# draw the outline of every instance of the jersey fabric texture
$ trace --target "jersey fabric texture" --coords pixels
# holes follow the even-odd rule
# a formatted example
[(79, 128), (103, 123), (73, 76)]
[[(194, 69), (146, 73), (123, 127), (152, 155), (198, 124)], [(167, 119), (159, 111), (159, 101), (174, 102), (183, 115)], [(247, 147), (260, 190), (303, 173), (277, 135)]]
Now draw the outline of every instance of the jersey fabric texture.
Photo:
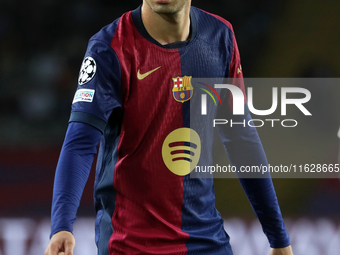
[[(143, 25), (140, 7), (133, 11), (126, 13), (120, 18), (104, 28), (90, 39), (85, 58), (92, 67), (85, 79), (80, 80), (72, 108), (70, 123), (56, 172), (52, 213), (52, 234), (62, 230), (72, 230), (76, 210), (95, 152), (95, 147), (100, 138), (100, 146), (98, 154), (94, 195), (97, 215), (96, 224), (96, 241), (99, 255), (129, 254), (232, 254), (227, 233), (223, 230), (223, 222), (216, 208), (213, 182), (212, 178), (190, 178), (190, 175), (178, 176), (171, 172), (164, 163), (162, 157), (162, 145), (166, 137), (176, 129), (190, 128), (190, 99), (179, 103), (172, 92), (176, 78), (188, 76), (195, 77), (221, 77), (242, 78), (239, 53), (231, 25), (221, 18), (193, 7), (190, 12), (191, 26), (190, 40), (162, 46), (148, 34)], [(289, 245), (289, 239), (284, 226), (274, 190), (270, 178), (262, 179), (239, 179), (260, 221), (272, 247), (284, 247)], [(268, 164), (255, 128), (244, 128), (231, 131), (221, 126), (218, 131), (232, 163), (237, 166), (245, 162), (249, 164)], [(201, 135), (211, 138), (211, 143), (202, 148), (200, 162), (204, 165), (212, 165), (212, 127), (207, 127), (206, 122), (196, 131)], [(75, 200), (67, 205), (66, 192), (70, 185), (61, 184), (63, 179), (79, 179), (73, 187)], [(244, 91), (244, 86), (242, 82), (237, 85)], [(67, 153), (78, 150), (82, 148), (81, 153)], [(73, 169), (65, 173), (65, 169)], [(74, 154), (73, 161), (69, 158)], [(82, 163), (84, 157), (88, 158)]]

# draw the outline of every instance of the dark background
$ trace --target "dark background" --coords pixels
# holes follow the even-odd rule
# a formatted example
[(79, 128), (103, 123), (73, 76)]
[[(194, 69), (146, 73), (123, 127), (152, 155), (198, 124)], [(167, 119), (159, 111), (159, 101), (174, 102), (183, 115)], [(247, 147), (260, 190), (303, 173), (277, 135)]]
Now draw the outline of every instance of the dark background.
[[(88, 39), (102, 27), (119, 17), (123, 13), (135, 8), (142, 2), (135, 0), (126, 1), (90, 0), (78, 1), (52, 0), (18, 1), (0, 0), (0, 85), (1, 91), (0, 110), (0, 217), (49, 217), (52, 194), (54, 173), (67, 125), (72, 100), (77, 84), (78, 73), (87, 45)], [(303, 0), (297, 1), (241, 0), (235, 1), (217, 0), (205, 1), (193, 0), (193, 5), (223, 17), (233, 24), (241, 55), (244, 77), (339, 77), (340, 69), (339, 60), (340, 56), (339, 45), (340, 2), (336, 0)], [(300, 157), (307, 163), (311, 156), (320, 153), (327, 155), (322, 163), (337, 163), (338, 139), (336, 135), (339, 125), (340, 115), (330, 109), (334, 106), (322, 103), (337, 99), (337, 94), (331, 92), (322, 95), (322, 85), (313, 89), (312, 96), (319, 95), (312, 108), (316, 111), (323, 112), (324, 119), (319, 121), (310, 129), (306, 127), (307, 137), (298, 132), (283, 137), (266, 129), (259, 130), (269, 161), (278, 164), (292, 155)], [(274, 179), (278, 198), (285, 217), (297, 218), (301, 216), (314, 217), (328, 217), (338, 220), (340, 205), (339, 179)], [(217, 206), (224, 217), (255, 218), (237, 179), (216, 179)], [(94, 171), (93, 170), (78, 211), (81, 216), (94, 216), (92, 192)]]

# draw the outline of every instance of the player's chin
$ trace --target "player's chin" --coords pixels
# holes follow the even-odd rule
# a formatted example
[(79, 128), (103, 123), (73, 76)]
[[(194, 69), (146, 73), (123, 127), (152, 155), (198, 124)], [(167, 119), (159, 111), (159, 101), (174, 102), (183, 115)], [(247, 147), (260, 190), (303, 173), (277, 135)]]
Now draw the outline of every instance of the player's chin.
[(152, 10), (156, 13), (159, 14), (175, 14), (177, 11), (170, 7), (166, 5), (159, 5), (157, 6)]
[(173, 4), (157, 4), (154, 9), (154, 13), (155, 12), (159, 14), (175, 14), (179, 12), (180, 10), (181, 9), (176, 6), (171, 5)]
[(147, 1), (153, 12), (157, 13), (158, 14), (167, 14), (169, 15), (178, 13), (183, 7), (180, 4), (180, 2), (178, 2), (171, 0), (147, 0)]

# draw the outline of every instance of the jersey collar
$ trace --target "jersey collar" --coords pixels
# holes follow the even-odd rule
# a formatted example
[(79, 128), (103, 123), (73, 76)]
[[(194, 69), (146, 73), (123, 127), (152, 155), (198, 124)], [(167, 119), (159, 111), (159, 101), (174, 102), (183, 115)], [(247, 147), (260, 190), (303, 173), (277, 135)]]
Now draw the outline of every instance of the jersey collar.
[(192, 7), (191, 6), (190, 15), (191, 22), (190, 33), (190, 39), (186, 41), (176, 42), (164, 45), (161, 44), (152, 37), (150, 35), (145, 28), (143, 22), (142, 23), (141, 10), (141, 4), (139, 7), (131, 12), (132, 19), (136, 28), (141, 35), (146, 39), (152, 43), (164, 48), (172, 49), (185, 47), (187, 45), (194, 39), (197, 33), (196, 19), (194, 17), (193, 11), (194, 11)]

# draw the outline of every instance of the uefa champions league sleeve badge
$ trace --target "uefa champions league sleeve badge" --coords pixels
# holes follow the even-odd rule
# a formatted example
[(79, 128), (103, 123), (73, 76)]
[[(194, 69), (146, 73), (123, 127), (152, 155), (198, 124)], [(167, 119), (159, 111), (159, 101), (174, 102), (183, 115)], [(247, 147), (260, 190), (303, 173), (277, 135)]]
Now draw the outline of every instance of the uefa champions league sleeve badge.
[(81, 68), (79, 75), (78, 82), (79, 85), (83, 85), (87, 83), (92, 80), (95, 75), (96, 71), (96, 64), (95, 60), (91, 57), (86, 57), (83, 62)]

